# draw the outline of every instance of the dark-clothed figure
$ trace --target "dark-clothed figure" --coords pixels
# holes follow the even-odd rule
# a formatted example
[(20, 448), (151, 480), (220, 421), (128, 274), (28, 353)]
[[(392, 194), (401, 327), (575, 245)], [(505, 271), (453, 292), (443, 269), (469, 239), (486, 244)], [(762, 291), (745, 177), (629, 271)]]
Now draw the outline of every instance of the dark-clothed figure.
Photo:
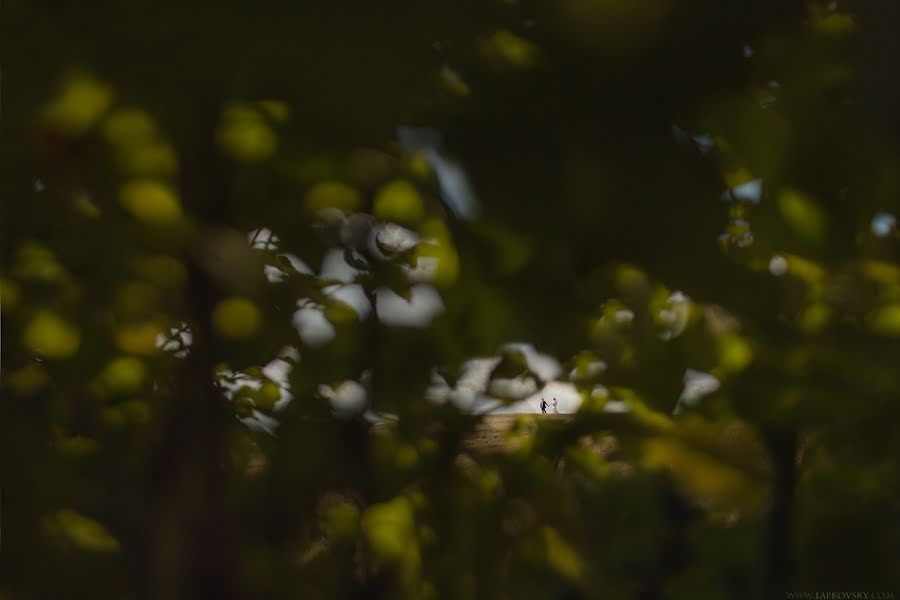
[(542, 397), (540, 407), (542, 411), (542, 413), (546, 414), (548, 405), (548, 404)]

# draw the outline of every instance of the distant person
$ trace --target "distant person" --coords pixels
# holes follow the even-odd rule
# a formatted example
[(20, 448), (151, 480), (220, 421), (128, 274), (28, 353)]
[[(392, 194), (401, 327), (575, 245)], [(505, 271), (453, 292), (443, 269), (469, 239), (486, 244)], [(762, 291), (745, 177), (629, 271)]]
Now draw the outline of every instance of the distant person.
[(555, 414), (559, 414), (558, 407), (558, 402), (556, 398), (553, 398), (553, 403), (552, 401), (553, 409), (553, 413)]
[(542, 397), (540, 407), (542, 411), (542, 413), (546, 414), (548, 405), (550, 404), (548, 404)]

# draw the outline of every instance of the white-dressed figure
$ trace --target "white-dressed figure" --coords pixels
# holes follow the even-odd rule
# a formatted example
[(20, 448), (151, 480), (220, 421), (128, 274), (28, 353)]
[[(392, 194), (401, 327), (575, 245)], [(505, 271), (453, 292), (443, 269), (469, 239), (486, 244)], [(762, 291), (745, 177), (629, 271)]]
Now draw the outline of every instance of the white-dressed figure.
[(552, 407), (553, 405), (553, 413), (555, 414), (559, 414), (558, 407), (558, 400), (555, 398), (553, 398)]

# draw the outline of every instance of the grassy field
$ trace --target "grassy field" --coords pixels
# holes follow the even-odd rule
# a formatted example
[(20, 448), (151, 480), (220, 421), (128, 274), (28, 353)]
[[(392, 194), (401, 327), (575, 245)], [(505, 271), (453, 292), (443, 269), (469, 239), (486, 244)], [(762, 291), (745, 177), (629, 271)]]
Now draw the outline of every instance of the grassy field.
[[(546, 414), (522, 413), (520, 414), (495, 414), (484, 415), (472, 434), (465, 440), (464, 444), (469, 450), (488, 451), (498, 451), (515, 447), (517, 438), (533, 430), (538, 421), (568, 421), (572, 415), (566, 414)], [(376, 434), (391, 426), (388, 424), (376, 425), (373, 429)], [(516, 426), (520, 427), (514, 434), (513, 431)]]
[(537, 422), (546, 420), (565, 421), (570, 419), (572, 415), (562, 414), (501, 414), (499, 415), (486, 415), (466, 443), (469, 448), (484, 451), (499, 450), (516, 446), (516, 435), (509, 435), (514, 426), (518, 423), (525, 425), (521, 430), (523, 434), (531, 429)]

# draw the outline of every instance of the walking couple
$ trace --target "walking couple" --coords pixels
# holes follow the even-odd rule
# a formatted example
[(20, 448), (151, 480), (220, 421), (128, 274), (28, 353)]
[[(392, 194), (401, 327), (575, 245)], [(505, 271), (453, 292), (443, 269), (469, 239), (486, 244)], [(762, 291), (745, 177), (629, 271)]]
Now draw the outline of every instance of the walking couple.
[[(547, 414), (547, 409), (550, 405), (542, 397), (540, 406), (542, 413)], [(554, 397), (552, 402), (553, 412), (555, 414), (559, 414), (558, 407), (558, 400)]]

